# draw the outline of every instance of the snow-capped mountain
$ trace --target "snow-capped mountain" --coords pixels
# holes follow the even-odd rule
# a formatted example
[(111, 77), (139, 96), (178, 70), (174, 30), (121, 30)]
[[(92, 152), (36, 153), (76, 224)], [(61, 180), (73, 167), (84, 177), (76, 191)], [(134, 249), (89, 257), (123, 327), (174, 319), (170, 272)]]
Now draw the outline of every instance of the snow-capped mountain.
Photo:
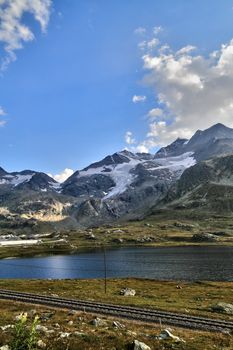
[(81, 196), (95, 196), (104, 200), (116, 197), (129, 189), (130, 187), (135, 188), (135, 184), (139, 179), (146, 178), (159, 179), (162, 172), (162, 179), (166, 180), (165, 175), (168, 181), (179, 177), (184, 170), (188, 167), (195, 164), (195, 160), (192, 152), (187, 152), (181, 155), (174, 157), (160, 158), (156, 158), (152, 155), (146, 155), (140, 153), (134, 154), (125, 150), (107, 157), (101, 161), (93, 164), (86, 168), (73, 174), (62, 186), (62, 193), (70, 195)]
[[(233, 186), (233, 182), (229, 165), (232, 161), (209, 161), (209, 159), (225, 159), (233, 154), (233, 129), (228, 128), (221, 124), (217, 124), (212, 127), (203, 131), (198, 130), (190, 140), (178, 139), (166, 147), (161, 148), (156, 154), (134, 153), (125, 150), (109, 155), (100, 161), (96, 162), (81, 170), (77, 171), (62, 184), (58, 183), (46, 174), (29, 170), (19, 172), (9, 173), (0, 167), (0, 217), (6, 216), (11, 218), (17, 216), (25, 221), (33, 218), (40, 222), (60, 223), (66, 227), (96, 225), (121, 219), (125, 220), (137, 218), (147, 214), (154, 207), (168, 206), (174, 201), (178, 203), (180, 198), (186, 197), (189, 190), (193, 191), (208, 181), (218, 183), (219, 174), (223, 171), (222, 181), (229, 186)], [(214, 167), (215, 174), (211, 174)]]
[(7, 189), (21, 189), (25, 188), (33, 190), (38, 190), (45, 191), (57, 189), (59, 185), (55, 180), (44, 173), (29, 170), (25, 170), (20, 172), (16, 172), (8, 173), (4, 169), (0, 168), (0, 190)]

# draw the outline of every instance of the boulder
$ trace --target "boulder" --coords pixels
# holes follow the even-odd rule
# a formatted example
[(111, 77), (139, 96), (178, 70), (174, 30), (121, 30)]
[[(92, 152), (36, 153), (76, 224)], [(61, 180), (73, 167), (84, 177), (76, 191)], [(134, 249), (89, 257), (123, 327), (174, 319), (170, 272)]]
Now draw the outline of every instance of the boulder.
[(113, 321), (113, 324), (112, 324), (115, 329), (123, 329), (126, 327), (118, 321)]
[(149, 346), (142, 342), (137, 341), (139, 340), (134, 340), (133, 347), (134, 345), (133, 350), (151, 350), (151, 348)]
[(127, 296), (134, 296), (136, 295), (136, 291), (133, 289), (129, 288), (125, 288), (120, 291), (120, 295)]
[(192, 241), (195, 242), (213, 242), (217, 241), (217, 239), (215, 235), (208, 233), (197, 233), (192, 236)]
[(87, 334), (82, 332), (76, 331), (72, 334), (75, 336), (79, 337), (83, 337), (87, 335)]
[(107, 325), (106, 321), (98, 317), (95, 318), (95, 319), (91, 321), (91, 324), (95, 326), (96, 327), (103, 327), (107, 326)]
[(167, 329), (163, 330), (162, 330), (158, 338), (160, 340), (173, 340), (175, 342), (184, 342), (184, 340), (183, 340), (177, 336), (174, 335)]
[(219, 304), (214, 305), (211, 307), (212, 311), (222, 313), (233, 315), (233, 304), (226, 303), (222, 302), (217, 303)]

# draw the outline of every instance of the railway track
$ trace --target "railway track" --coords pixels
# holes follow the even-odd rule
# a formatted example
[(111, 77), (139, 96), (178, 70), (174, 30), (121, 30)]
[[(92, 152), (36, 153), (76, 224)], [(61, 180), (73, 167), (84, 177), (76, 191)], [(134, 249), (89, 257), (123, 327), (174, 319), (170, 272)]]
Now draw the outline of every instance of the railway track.
[(212, 319), (208, 318), (175, 313), (158, 310), (149, 309), (120, 305), (108, 304), (104, 303), (87, 301), (75, 299), (69, 299), (49, 296), (45, 296), (29, 293), (21, 292), (17, 292), (9, 290), (0, 290), (0, 299), (11, 300), (26, 303), (36, 304), (64, 309), (69, 309), (93, 313), (96, 314), (101, 314), (144, 322), (151, 323), (156, 323), (173, 326), (199, 330), (216, 331), (221, 331), (219, 332), (228, 331), (233, 332), (233, 321), (226, 321), (218, 319)]

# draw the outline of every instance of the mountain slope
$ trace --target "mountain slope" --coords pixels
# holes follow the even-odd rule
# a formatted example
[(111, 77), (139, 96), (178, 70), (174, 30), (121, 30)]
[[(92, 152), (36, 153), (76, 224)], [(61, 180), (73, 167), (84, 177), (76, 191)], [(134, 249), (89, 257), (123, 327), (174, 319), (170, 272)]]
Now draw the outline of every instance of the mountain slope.
[(161, 157), (161, 155), (172, 156), (177, 156), (183, 153), (189, 152), (193, 152), (193, 156), (197, 161), (206, 160), (216, 156), (225, 155), (233, 152), (233, 129), (227, 127), (220, 123), (219, 123), (203, 131), (199, 130), (192, 136), (190, 140), (178, 139), (170, 145), (166, 147), (162, 148), (156, 153), (155, 158)]
[(228, 155), (226, 156), (217, 157), (207, 161), (203, 161), (191, 167), (184, 172), (170, 193), (169, 191), (161, 206), (188, 209), (198, 209), (221, 213), (226, 212), (233, 212), (233, 155)]
[(198, 130), (190, 140), (178, 139), (166, 147), (161, 148), (156, 154), (133, 153), (126, 150), (109, 155), (103, 159), (77, 171), (62, 184), (57, 183), (54, 179), (44, 173), (28, 170), (10, 173), (0, 167), (0, 227), (8, 227), (16, 225), (23, 227), (29, 222), (48, 223), (55, 227), (77, 227), (98, 225), (115, 221), (137, 219), (146, 215), (153, 208), (197, 208), (210, 211), (233, 210), (232, 200), (233, 186), (233, 130), (221, 124), (217, 124), (206, 130), (202, 131)]

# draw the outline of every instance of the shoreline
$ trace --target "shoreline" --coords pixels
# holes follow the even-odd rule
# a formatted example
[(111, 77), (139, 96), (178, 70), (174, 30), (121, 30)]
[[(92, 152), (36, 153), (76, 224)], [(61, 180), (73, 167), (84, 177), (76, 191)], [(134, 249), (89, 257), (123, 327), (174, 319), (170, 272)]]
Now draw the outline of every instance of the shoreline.
[[(46, 257), (56, 255), (72, 255), (99, 250), (107, 249), (111, 250), (115, 249), (128, 248), (136, 248), (134, 249), (143, 248), (171, 248), (194, 247), (233, 247), (233, 242), (228, 243), (220, 242), (212, 242), (214, 243), (206, 242), (191, 243), (187, 242), (179, 242), (179, 244), (174, 244), (174, 242), (168, 242), (164, 244), (159, 244), (155, 243), (149, 244), (97, 244), (93, 246), (81, 245), (75, 248), (69, 245), (65, 246), (48, 247), (46, 242), (36, 245), (19, 246), (8, 246), (0, 247), (0, 260), (7, 259), (27, 258), (40, 257)], [(19, 249), (20, 247), (23, 251)]]

